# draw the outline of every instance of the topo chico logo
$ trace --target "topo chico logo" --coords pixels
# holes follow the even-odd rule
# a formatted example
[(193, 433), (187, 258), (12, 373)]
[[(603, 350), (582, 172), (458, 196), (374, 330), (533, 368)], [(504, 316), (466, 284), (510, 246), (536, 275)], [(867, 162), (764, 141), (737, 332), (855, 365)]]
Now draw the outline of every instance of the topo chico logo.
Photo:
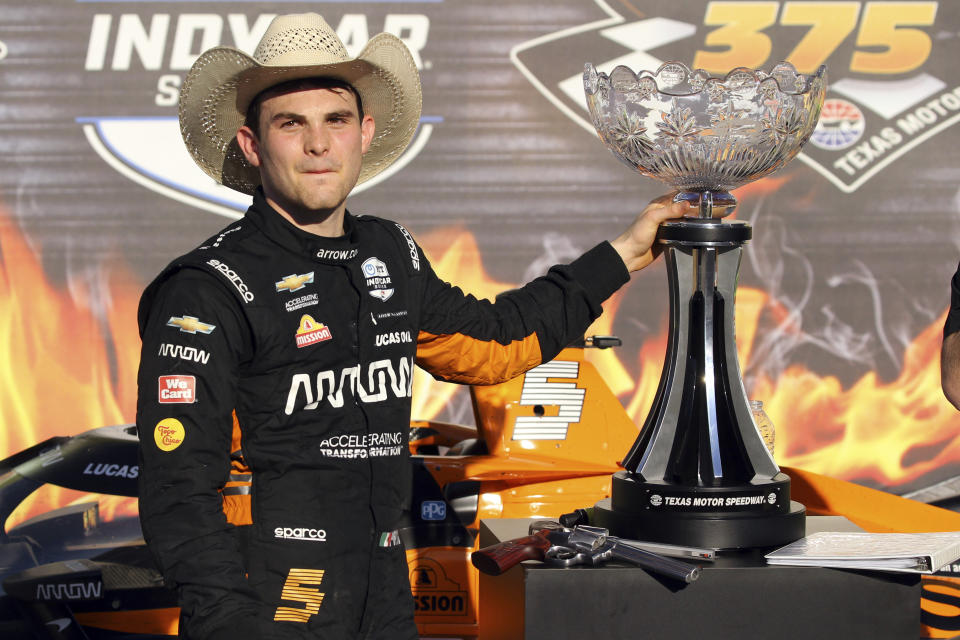
[[(254, 50), (276, 13), (249, 14), (228, 9), (229, 13), (162, 12), (98, 13), (92, 16), (84, 65), (89, 82), (103, 82), (106, 89), (130, 85), (130, 71), (146, 71), (149, 85), (130, 88), (130, 99), (152, 91), (152, 102), (144, 105), (143, 117), (127, 115), (136, 111), (135, 105), (123, 104), (116, 114), (108, 113), (77, 119), (90, 146), (110, 166), (125, 177), (158, 194), (225, 217), (239, 219), (250, 204), (249, 196), (215, 183), (192, 160), (181, 138), (176, 111), (183, 77), (202, 51), (217, 46), (229, 46), (249, 53)], [(398, 36), (406, 45), (418, 69), (428, 72), (433, 62), (424, 58), (430, 32), (430, 15), (408, 12), (387, 13), (381, 20), (348, 9), (338, 17), (333, 10), (324, 10), (324, 18), (333, 26), (351, 56), (356, 56), (367, 42), (370, 34), (382, 31)], [(414, 139), (394, 165), (353, 190), (356, 194), (396, 174), (424, 149), (439, 118), (423, 116)], [(0, 44), (0, 56), (7, 50)]]
[(185, 436), (185, 429), (183, 424), (177, 418), (165, 418), (156, 425), (154, 432), (154, 437), (155, 443), (160, 450), (167, 452), (172, 451), (180, 446), (184, 440)]

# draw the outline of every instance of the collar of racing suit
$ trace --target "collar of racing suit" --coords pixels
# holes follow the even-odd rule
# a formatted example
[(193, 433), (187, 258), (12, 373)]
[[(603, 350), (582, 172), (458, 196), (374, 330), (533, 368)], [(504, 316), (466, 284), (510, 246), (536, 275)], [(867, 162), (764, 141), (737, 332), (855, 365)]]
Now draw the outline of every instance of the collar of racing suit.
[(295, 226), (269, 205), (264, 196), (262, 188), (258, 187), (254, 195), (253, 204), (246, 212), (245, 219), (250, 221), (260, 229), (266, 236), (294, 253), (310, 256), (315, 261), (331, 264), (346, 264), (353, 260), (358, 254), (359, 239), (354, 218), (349, 212), (345, 212), (344, 221), (345, 235), (333, 238), (320, 236), (302, 230)]

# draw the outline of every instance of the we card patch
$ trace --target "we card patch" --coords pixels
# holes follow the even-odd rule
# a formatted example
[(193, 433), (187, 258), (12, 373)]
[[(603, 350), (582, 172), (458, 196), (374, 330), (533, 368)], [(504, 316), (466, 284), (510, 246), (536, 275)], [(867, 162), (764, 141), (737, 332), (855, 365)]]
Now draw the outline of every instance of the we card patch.
[(159, 395), (158, 400), (160, 404), (177, 403), (194, 403), (196, 400), (196, 380), (194, 376), (180, 375), (168, 375), (158, 377), (159, 387)]

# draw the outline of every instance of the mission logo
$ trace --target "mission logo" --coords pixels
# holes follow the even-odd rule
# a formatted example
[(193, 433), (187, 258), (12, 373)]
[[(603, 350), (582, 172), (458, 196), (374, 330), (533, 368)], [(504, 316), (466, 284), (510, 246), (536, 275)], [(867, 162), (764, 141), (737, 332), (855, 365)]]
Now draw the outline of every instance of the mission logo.
[(813, 74), (821, 64), (828, 67), (828, 92), (819, 127), (795, 161), (802, 161), (844, 193), (854, 192), (912, 150), (960, 121), (960, 81), (954, 80), (959, 38), (943, 36), (956, 30), (937, 14), (946, 3), (920, 0), (893, 3), (864, 1), (776, 2), (722, 1), (673, 3), (660, 7), (654, 16), (628, 2), (622, 3), (635, 11), (620, 13), (604, 0), (595, 0), (595, 16), (590, 21), (530, 40), (513, 48), (510, 60), (542, 96), (591, 135), (597, 137), (585, 104), (582, 76), (585, 61), (608, 74), (618, 65), (654, 72), (665, 62), (676, 60), (720, 78), (735, 67), (769, 70), (780, 60), (789, 60), (803, 74)]

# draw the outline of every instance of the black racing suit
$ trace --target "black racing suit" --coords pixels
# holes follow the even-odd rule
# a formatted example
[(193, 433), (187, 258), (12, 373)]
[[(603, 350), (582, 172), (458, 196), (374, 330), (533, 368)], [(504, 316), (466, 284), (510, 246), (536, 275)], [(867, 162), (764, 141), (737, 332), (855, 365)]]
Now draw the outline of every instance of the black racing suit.
[[(600, 303), (629, 278), (621, 259), (607, 242), (493, 303), (477, 299), (439, 279), (409, 233), (400, 225), (379, 218), (346, 214), (344, 237), (323, 238), (299, 230), (273, 211), (259, 191), (245, 217), (167, 267), (144, 292), (138, 317), (143, 340), (137, 418), (141, 441), (140, 512), (144, 535), (168, 583), (180, 590), (182, 634), (195, 639), (343, 638), (416, 639), (405, 552), (393, 530), (410, 500), (411, 482), (407, 443), (414, 362), (439, 379), (478, 384), (501, 382), (554, 357), (601, 313)], [(234, 416), (242, 434), (242, 452), (250, 473), (230, 473)]]

